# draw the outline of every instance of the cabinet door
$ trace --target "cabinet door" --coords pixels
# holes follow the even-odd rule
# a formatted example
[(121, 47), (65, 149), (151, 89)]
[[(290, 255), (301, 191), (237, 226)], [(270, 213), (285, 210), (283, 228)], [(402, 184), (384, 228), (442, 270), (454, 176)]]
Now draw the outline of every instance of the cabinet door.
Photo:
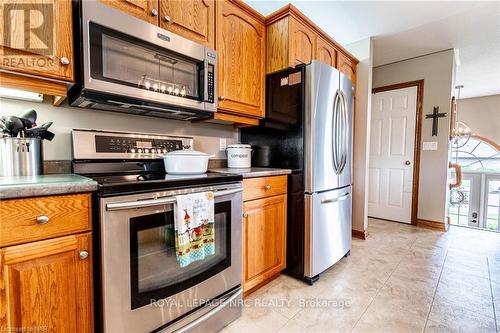
[(350, 80), (356, 83), (356, 66), (353, 61), (343, 54), (339, 52), (338, 53), (338, 59), (337, 68), (343, 73), (347, 76), (348, 76)]
[(283, 270), (286, 266), (286, 194), (244, 202), (244, 271), (243, 273), (244, 279), (243, 291), (247, 291), (265, 281)]
[(264, 116), (265, 110), (264, 102), (265, 90), (265, 70), (264, 66), (265, 58), (265, 28), (264, 23), (231, 1), (217, 1), (217, 26), (216, 49), (218, 53), (218, 92), (219, 98), (218, 107), (227, 112), (259, 118)]
[(105, 3), (105, 4), (120, 10), (138, 18), (155, 25), (158, 25), (158, 17), (159, 13), (158, 2), (160, 0), (98, 0), (101, 2)]
[(214, 0), (160, 0), (160, 27), (189, 39), (205, 45), (211, 48), (215, 47), (214, 43), (215, 25), (215, 9)]
[(0, 250), (0, 330), (5, 332), (27, 330), (31, 331), (64, 332), (93, 332), (93, 316), (92, 307), (93, 301), (92, 282), (91, 233), (68, 236), (4, 248)]
[(4, 0), (0, 7), (0, 17), (9, 19), (8, 25), (2, 22), (0, 29), (0, 68), (16, 72), (63, 80), (73, 81), (73, 55), (72, 32), (72, 2), (64, 0), (34, 0), (29, 3), (17, 0)]
[(314, 59), (316, 59), (333, 67), (336, 67), (336, 51), (334, 47), (330, 44), (321, 38), (318, 37), (316, 41), (316, 49)]
[(305, 25), (295, 19), (291, 19), (290, 24), (290, 49), (289, 53), (290, 59), (290, 66), (294, 67), (299, 64), (306, 64), (310, 63), (313, 58), (314, 60), (316, 34), (312, 30)]

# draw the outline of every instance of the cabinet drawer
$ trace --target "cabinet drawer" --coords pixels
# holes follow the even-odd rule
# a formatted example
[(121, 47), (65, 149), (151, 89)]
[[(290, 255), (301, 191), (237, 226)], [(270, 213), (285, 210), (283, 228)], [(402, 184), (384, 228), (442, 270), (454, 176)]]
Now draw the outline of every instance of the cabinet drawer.
[(4, 246), (29, 242), (85, 231), (91, 229), (91, 194), (78, 194), (70, 195), (41, 197), (7, 200), (0, 201), (0, 247)]
[(276, 176), (255, 178), (243, 179), (243, 186), (244, 190), (243, 193), (243, 201), (245, 201), (267, 197), (283, 194), (287, 193), (287, 175), (282, 175), (280, 176)]

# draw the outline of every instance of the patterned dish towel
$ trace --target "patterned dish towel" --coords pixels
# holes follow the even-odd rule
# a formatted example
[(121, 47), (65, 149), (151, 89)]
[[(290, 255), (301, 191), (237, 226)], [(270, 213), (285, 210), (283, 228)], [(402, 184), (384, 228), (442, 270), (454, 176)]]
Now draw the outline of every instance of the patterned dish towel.
[(214, 223), (214, 196), (213, 192), (204, 192), (200, 193), (196, 193), (176, 196), (175, 215), (175, 228), (176, 254), (177, 260), (181, 267), (185, 267), (195, 261), (202, 260), (207, 256), (215, 254)]

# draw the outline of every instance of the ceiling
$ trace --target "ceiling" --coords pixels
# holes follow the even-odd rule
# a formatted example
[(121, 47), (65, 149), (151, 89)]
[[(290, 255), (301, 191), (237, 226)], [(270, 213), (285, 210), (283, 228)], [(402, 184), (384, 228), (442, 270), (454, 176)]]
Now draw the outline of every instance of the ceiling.
[(457, 69), (456, 83), (465, 85), (461, 94), (463, 98), (500, 94), (500, 2), (462, 1), (413, 1), (399, 2), (377, 1), (318, 1), (255, 0), (246, 2), (263, 14), (267, 15), (290, 2), (294, 5), (337, 41), (344, 45), (372, 36), (374, 40), (374, 67), (385, 64), (451, 48), (458, 48), (459, 62)]

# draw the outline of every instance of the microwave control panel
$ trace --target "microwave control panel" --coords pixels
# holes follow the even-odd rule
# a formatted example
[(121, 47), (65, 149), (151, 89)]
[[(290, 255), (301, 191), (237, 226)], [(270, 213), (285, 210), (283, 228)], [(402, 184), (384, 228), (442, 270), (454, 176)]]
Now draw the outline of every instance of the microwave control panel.
[(207, 73), (208, 73), (207, 77), (208, 83), (207, 81), (208, 97), (208, 102), (213, 103), (214, 103), (214, 65), (212, 64), (208, 64), (208, 69)]
[(165, 153), (176, 150), (189, 149), (188, 147), (183, 147), (183, 143), (182, 140), (165, 139), (155, 138), (145, 138), (112, 136), (96, 135), (95, 138), (96, 153), (121, 153), (144, 154), (154, 154)]

